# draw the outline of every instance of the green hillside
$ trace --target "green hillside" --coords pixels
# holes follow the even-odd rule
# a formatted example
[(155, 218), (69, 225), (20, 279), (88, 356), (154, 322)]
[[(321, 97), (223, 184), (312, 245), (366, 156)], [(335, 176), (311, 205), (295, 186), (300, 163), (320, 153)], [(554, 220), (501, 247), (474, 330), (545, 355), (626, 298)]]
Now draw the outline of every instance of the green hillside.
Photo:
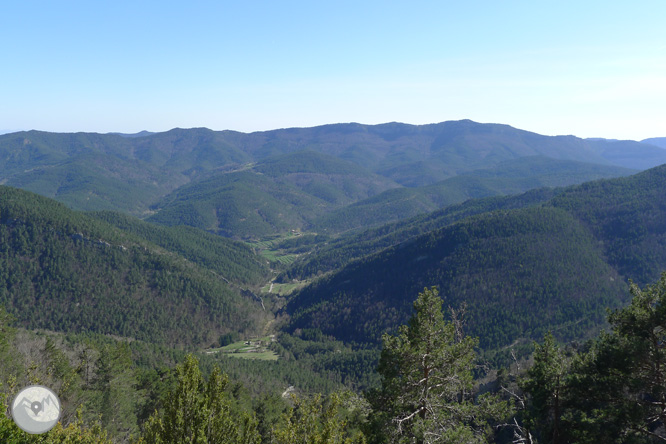
[[(27, 190), (56, 199), (75, 209), (89, 209), (122, 211), (141, 215), (150, 204), (163, 195), (165, 191), (186, 182), (184, 178), (176, 179), (172, 184), (167, 183), (161, 173), (140, 162), (132, 165), (110, 156), (96, 156), (89, 155), (64, 161), (56, 165), (33, 169), (28, 172), (10, 178), (6, 183), (11, 186)], [(153, 172), (146, 175), (146, 170)]]
[(333, 240), (322, 236), (311, 253), (297, 261), (278, 278), (282, 281), (294, 279), (303, 280), (338, 269), (350, 262), (399, 244), (429, 232), (443, 228), (455, 222), (474, 215), (502, 209), (524, 208), (542, 204), (563, 191), (563, 189), (540, 188), (518, 195), (475, 199), (449, 206), (440, 210), (365, 230), (346, 233)]
[[(662, 191), (666, 176), (666, 165), (630, 177), (596, 181), (561, 190), (545, 203), (531, 208), (495, 211), (474, 216), (417, 237), (409, 238), (410, 228), (385, 228), (386, 243), (393, 243), (401, 235), (409, 237), (406, 241), (364, 258), (348, 244), (337, 251), (340, 256), (348, 255), (342, 262), (336, 262), (336, 248), (326, 250), (322, 266), (338, 266), (349, 258), (357, 258), (337, 272), (324, 277), (297, 293), (289, 303), (288, 310), (292, 316), (291, 328), (320, 328), (324, 333), (348, 340), (376, 341), (382, 333), (405, 321), (410, 313), (410, 295), (426, 286), (437, 285), (446, 302), (454, 307), (466, 302), (469, 333), (480, 336), (482, 349), (507, 346), (522, 337), (537, 338), (549, 329), (564, 339), (581, 334), (603, 319), (605, 309), (620, 304), (626, 292), (626, 279), (631, 278), (641, 285), (655, 280), (666, 267), (666, 213), (666, 197)], [(368, 251), (376, 251), (383, 241), (378, 228), (376, 245), (368, 238)], [(303, 266), (301, 274), (311, 274), (317, 267), (315, 257), (310, 268)], [(446, 212), (440, 212), (440, 223), (446, 223)]]
[(161, 200), (156, 206), (157, 213), (149, 218), (150, 221), (166, 225), (189, 225), (229, 237), (258, 238), (277, 233), (309, 227), (312, 220), (325, 212), (378, 193), (396, 185), (351, 163), (319, 153), (307, 151), (275, 157), (244, 170), (227, 173), (220, 173), (181, 188)]
[(153, 224), (116, 212), (96, 212), (88, 214), (102, 220), (126, 232), (137, 236), (163, 248), (168, 251), (175, 253), (202, 267), (213, 271), (224, 279), (239, 285), (256, 285), (267, 281), (270, 272), (265, 262), (246, 244), (215, 235), (196, 228), (185, 226), (167, 227)]
[(404, 322), (411, 312), (411, 301), (408, 295), (431, 285), (439, 286), (441, 294), (448, 305), (458, 307), (463, 303), (467, 304), (466, 316), (468, 333), (480, 337), (482, 349), (491, 349), (506, 346), (521, 338), (538, 338), (551, 329), (568, 338), (580, 335), (603, 320), (606, 308), (618, 305), (626, 290), (625, 284), (613, 269), (603, 259), (603, 253), (596, 240), (577, 220), (559, 208), (532, 208), (488, 213), (467, 219), (352, 263), (333, 275), (322, 278), (299, 292), (289, 303), (288, 309), (292, 315), (291, 328), (317, 328), (344, 340), (377, 341), (382, 333)]
[(176, 130), (132, 138), (114, 134), (78, 133), (65, 134), (34, 131), (14, 133), (0, 136), (0, 183), (26, 189), (58, 200), (75, 209), (94, 210), (116, 210), (142, 215), (157, 199), (202, 173), (222, 166), (246, 162), (249, 158), (239, 150), (226, 144), (217, 133), (204, 129)]
[(258, 172), (269, 175), (273, 177), (278, 177), (296, 173), (332, 174), (351, 175), (361, 175), (369, 173), (365, 169), (353, 163), (339, 159), (333, 156), (327, 155), (310, 150), (305, 150), (298, 152), (273, 156), (263, 161), (254, 168)]
[(326, 202), (289, 184), (278, 185), (270, 177), (251, 171), (245, 171), (217, 175), (182, 188), (162, 200), (156, 205), (157, 213), (147, 220), (164, 225), (187, 225), (213, 232), (226, 237), (255, 238), (303, 227), (308, 219), (314, 218), (320, 209), (329, 206)]
[(629, 174), (634, 171), (617, 167), (538, 157), (527, 157), (502, 163), (495, 168), (465, 173), (432, 185), (414, 188), (401, 187), (356, 165), (336, 158), (311, 151), (304, 151), (270, 158), (242, 171), (222, 173), (183, 187), (161, 200), (156, 206), (157, 214), (151, 217), (151, 221), (168, 225), (183, 224), (197, 227), (230, 237), (255, 238), (296, 229), (332, 234), (379, 225), (411, 217), (474, 198), (517, 193), (544, 186), (560, 186), (606, 177), (613, 177)]
[(256, 303), (241, 296), (217, 275), (175, 254), (90, 216), (69, 210), (63, 205), (31, 193), (2, 186), (0, 190), (0, 303), (26, 328), (73, 332), (96, 332), (177, 345), (208, 345), (216, 342), (220, 334), (228, 332), (253, 332), (263, 324), (266, 315)]
[[(348, 204), (399, 185), (411, 187), (429, 185), (479, 169), (492, 169), (505, 162), (536, 156), (636, 169), (643, 169), (666, 163), (666, 151), (655, 146), (639, 142), (578, 139), (572, 136), (548, 137), (502, 125), (484, 124), (465, 120), (418, 126), (394, 123), (378, 125), (338, 124), (307, 128), (292, 128), (246, 134), (232, 131), (213, 131), (205, 128), (175, 129), (161, 133), (142, 133), (129, 136), (121, 134), (22, 132), (0, 135), (0, 183), (25, 189), (59, 200), (75, 210), (116, 210), (142, 217), (149, 215), (149, 207), (181, 186), (204, 179), (214, 172), (240, 171), (252, 164), (269, 161), (264, 167), (292, 176), (290, 183), (298, 185), (301, 179), (293, 176), (299, 167), (321, 166), (315, 157), (290, 158), (296, 162), (290, 167), (279, 157), (306, 151), (317, 153), (347, 163), (344, 169), (348, 172), (351, 164), (364, 170), (371, 183), (357, 182), (342, 174), (337, 181), (324, 182), (314, 181), (307, 192), (329, 201)], [(465, 196), (478, 197), (478, 193), (462, 191)]]
[(666, 195), (663, 190), (666, 179), (666, 164), (630, 177), (592, 182), (568, 189), (551, 201), (551, 205), (565, 210), (581, 221), (592, 234), (602, 243), (607, 261), (622, 275), (641, 285), (656, 281), (666, 266)]
[(471, 199), (500, 195), (517, 194), (534, 188), (565, 186), (603, 178), (623, 176), (637, 172), (625, 168), (546, 158), (542, 156), (534, 156), (503, 162), (491, 169), (483, 169), (462, 174), (431, 185), (414, 188), (393, 189), (322, 216), (315, 223), (315, 230), (336, 232), (378, 225), (410, 217)]

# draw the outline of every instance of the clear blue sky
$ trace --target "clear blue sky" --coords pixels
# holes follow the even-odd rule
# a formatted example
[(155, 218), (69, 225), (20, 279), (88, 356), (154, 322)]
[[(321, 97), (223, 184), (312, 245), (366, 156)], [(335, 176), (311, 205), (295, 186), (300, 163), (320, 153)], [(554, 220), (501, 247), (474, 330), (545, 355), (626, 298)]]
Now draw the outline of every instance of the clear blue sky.
[(396, 121), (419, 124), (467, 118), (481, 122), (503, 123), (548, 135), (573, 134), (582, 137), (637, 139), (666, 135), (666, 1), (401, 1), (185, 1), (21, 1), (4, 2), (0, 7), (0, 130), (36, 129), (61, 132), (80, 131), (111, 132), (163, 131), (175, 127), (202, 127), (251, 131), (352, 121), (369, 124)]

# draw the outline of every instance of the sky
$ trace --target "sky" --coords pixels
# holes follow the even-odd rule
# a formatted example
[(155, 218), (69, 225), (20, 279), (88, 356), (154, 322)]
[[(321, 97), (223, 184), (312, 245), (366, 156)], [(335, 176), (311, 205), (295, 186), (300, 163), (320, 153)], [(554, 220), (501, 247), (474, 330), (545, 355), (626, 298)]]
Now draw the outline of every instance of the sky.
[(137, 132), (196, 127), (247, 132), (345, 122), (375, 124), (395, 121), (418, 125), (465, 118), (486, 123), (501, 123), (542, 134), (641, 140), (650, 137), (666, 137), (666, 1), (465, 1), (260, 1), (49, 1), (24, 0), (0, 3), (0, 130), (10, 131), (34, 129), (58, 132)]

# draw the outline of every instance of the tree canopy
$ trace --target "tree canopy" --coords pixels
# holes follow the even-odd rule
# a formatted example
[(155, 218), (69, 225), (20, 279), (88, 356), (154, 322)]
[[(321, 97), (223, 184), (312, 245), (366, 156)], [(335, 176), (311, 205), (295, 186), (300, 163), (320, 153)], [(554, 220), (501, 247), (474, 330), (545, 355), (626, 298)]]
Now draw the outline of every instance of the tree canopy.
[(382, 378), (382, 387), (371, 396), (374, 413), (375, 433), (383, 441), (397, 442), (460, 443), (483, 442), (489, 433), (488, 421), (500, 415), (507, 405), (489, 397), (475, 400), (473, 370), (476, 359), (475, 348), (479, 340), (464, 335), (460, 318), (445, 322), (442, 310), (442, 301), (434, 287), (420, 293), (414, 305), (414, 314), (408, 324), (400, 327), (396, 336), (385, 334), (383, 338), (383, 347), (378, 370)]

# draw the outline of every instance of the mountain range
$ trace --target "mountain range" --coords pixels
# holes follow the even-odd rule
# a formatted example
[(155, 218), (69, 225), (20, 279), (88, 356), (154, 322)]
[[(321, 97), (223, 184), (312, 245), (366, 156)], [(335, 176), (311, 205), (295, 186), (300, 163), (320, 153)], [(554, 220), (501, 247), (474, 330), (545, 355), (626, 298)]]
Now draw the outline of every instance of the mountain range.
[(660, 147), (666, 149), (666, 137), (659, 137), (655, 138), (651, 138), (642, 140), (642, 143), (644, 143)]
[[(570, 136), (548, 137), (502, 125), (477, 123), (465, 120), (420, 126), (393, 123), (378, 125), (338, 124), (309, 128), (293, 128), (246, 134), (232, 131), (212, 131), (204, 128), (176, 129), (162, 133), (119, 134), (20, 132), (0, 136), (0, 183), (32, 191), (61, 201), (74, 210), (116, 210), (169, 225), (188, 224), (234, 238), (259, 237), (295, 229), (337, 232), (383, 223), (426, 212), (472, 198), (520, 192), (539, 186), (561, 186), (604, 177), (615, 177), (666, 163), (666, 151), (650, 144), (628, 141), (586, 140)], [(369, 220), (364, 214), (374, 214)]]
[[(177, 423), (197, 403), (221, 408), (264, 442), (275, 442), (279, 431), (294, 426), (296, 434), (282, 435), (286, 443), (314, 431), (323, 436), (339, 427), (363, 442), (360, 431), (372, 433), (369, 442), (387, 441), (373, 432), (387, 405), (396, 406), (406, 384), (385, 379), (415, 361), (403, 353), (421, 347), (425, 331), (447, 331), (447, 344), (437, 345), (442, 361), (461, 346), (470, 349), (451, 378), (470, 382), (463, 394), (450, 399), (489, 400), (479, 393), (521, 396), (527, 407), (497, 421), (516, 428), (493, 429), (496, 442), (511, 442), (525, 427), (537, 427), (542, 410), (562, 392), (562, 425), (574, 421), (592, 442), (606, 442), (624, 434), (614, 425), (625, 412), (614, 400), (653, 400), (652, 379), (637, 381), (656, 355), (645, 352), (646, 337), (658, 352), (661, 327), (654, 328), (654, 310), (630, 283), (644, 287), (657, 281), (666, 266), (666, 153), (662, 137), (639, 142), (543, 136), (507, 126), (460, 121), (421, 126), (341, 124), (244, 134), (200, 128), (130, 134), (57, 134), (34, 131), (0, 135), (0, 381), (6, 402), (19, 387), (39, 383), (53, 388), (62, 402), (62, 422), (52, 433), (74, 441), (125, 442), (154, 439), (155, 425)], [(444, 325), (430, 308), (440, 306), (436, 297), (425, 307), (413, 303), (420, 291), (437, 286), (446, 317), (460, 322)], [(0, 435), (13, 442), (23, 436), (11, 419), (0, 416)], [(530, 430), (539, 439), (550, 436), (547, 424)], [(612, 402), (607, 402), (607, 387), (619, 387)], [(433, 328), (424, 327), (425, 313), (432, 313)], [(616, 327), (610, 334), (598, 334), (609, 322)], [(660, 283), (642, 293), (648, 298), (664, 284)], [(586, 432), (603, 427), (603, 439)], [(587, 408), (575, 410), (580, 398)]]
[[(470, 332), (480, 337), (483, 348), (498, 349), (554, 329), (563, 338), (575, 338), (600, 325), (606, 309), (624, 303), (627, 279), (650, 283), (666, 265), (663, 249), (663, 205), (660, 187), (665, 178), (666, 150), (644, 142), (578, 139), (572, 136), (547, 137), (503, 125), (459, 121), (417, 126), (394, 123), (379, 125), (341, 124), (250, 133), (197, 129), (135, 134), (56, 134), (33, 131), (0, 136), (0, 183), (0, 216), (4, 247), (0, 299), (25, 326), (73, 331), (93, 331), (154, 341), (173, 341), (188, 345), (209, 343), (221, 334), (261, 331), (285, 300), (263, 306), (256, 295), (267, 282), (306, 286), (286, 299), (287, 306), (276, 314), (288, 318), (286, 329), (318, 331), (348, 341), (372, 343), (409, 317), (412, 299), (425, 286), (438, 285), (452, 307), (466, 303)], [(291, 260), (280, 264), (257, 250), (274, 247), (290, 254)], [(64, 205), (12, 187), (22, 188), (62, 201)], [(104, 313), (103, 322), (96, 321), (96, 313)]]

